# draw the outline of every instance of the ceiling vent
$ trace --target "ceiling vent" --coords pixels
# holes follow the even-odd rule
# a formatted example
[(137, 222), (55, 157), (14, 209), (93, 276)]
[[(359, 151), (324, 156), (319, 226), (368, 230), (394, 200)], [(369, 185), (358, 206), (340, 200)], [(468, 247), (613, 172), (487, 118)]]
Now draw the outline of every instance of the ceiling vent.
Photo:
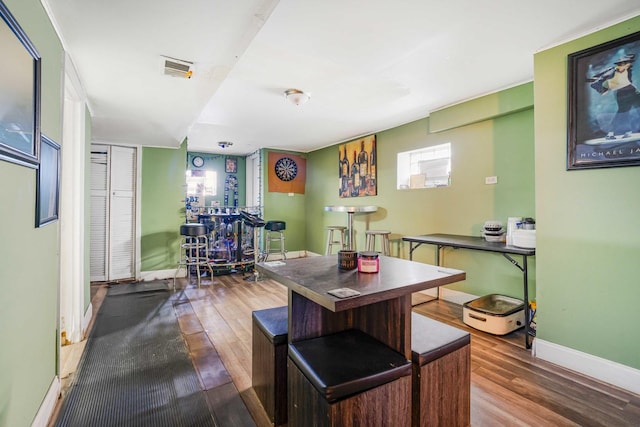
[(193, 72), (192, 68), (193, 66), (193, 62), (191, 62), (169, 57), (162, 57), (163, 74), (174, 77), (191, 78)]

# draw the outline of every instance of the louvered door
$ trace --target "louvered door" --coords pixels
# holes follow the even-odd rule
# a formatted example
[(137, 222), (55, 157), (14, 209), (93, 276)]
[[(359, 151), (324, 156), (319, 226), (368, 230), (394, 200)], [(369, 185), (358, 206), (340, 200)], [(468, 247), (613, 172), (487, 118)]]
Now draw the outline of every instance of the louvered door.
[(111, 281), (135, 277), (135, 217), (136, 149), (130, 147), (108, 146), (92, 146), (91, 191), (91, 248), (90, 275), (92, 281)]

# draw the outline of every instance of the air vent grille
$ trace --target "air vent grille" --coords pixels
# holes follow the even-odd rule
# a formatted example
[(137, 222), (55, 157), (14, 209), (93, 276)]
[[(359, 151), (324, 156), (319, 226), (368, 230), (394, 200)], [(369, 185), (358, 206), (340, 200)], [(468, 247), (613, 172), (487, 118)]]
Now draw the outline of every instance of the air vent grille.
[(179, 60), (172, 58), (163, 57), (163, 74), (175, 77), (190, 78), (192, 74), (192, 70), (191, 68), (193, 64), (192, 62)]

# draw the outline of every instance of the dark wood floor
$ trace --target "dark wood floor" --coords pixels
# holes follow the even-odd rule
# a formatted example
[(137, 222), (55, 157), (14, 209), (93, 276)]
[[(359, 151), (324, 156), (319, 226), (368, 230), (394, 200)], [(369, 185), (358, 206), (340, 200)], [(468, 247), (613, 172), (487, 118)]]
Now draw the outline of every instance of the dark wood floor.
[[(530, 351), (524, 349), (524, 337), (521, 331), (498, 337), (468, 328), (462, 322), (462, 307), (441, 300), (418, 305), (414, 311), (470, 331), (472, 335), (472, 369), (471, 420), (473, 426), (640, 426), (640, 396), (633, 394), (532, 357)], [(179, 322), (219, 426), (270, 426), (269, 421), (251, 387), (251, 311), (260, 309), (286, 305), (287, 301), (286, 287), (270, 280), (248, 281), (243, 274), (232, 274), (203, 279), (200, 288), (183, 280), (178, 282), (175, 307)]]

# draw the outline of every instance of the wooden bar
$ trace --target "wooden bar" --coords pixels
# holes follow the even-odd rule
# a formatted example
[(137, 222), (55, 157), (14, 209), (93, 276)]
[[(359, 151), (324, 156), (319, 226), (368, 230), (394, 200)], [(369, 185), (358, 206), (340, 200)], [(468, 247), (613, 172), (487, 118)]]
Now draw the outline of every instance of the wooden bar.
[[(360, 329), (411, 359), (411, 319), (411, 293), (464, 280), (466, 276), (464, 271), (451, 269), (442, 270), (436, 266), (380, 255), (380, 272), (374, 274), (360, 273), (356, 270), (339, 270), (336, 255), (293, 259), (272, 263), (260, 263), (256, 266), (261, 273), (289, 287), (289, 342), (316, 337), (351, 328)], [(349, 288), (361, 293), (357, 296), (341, 299), (331, 295), (327, 292), (338, 288)]]

